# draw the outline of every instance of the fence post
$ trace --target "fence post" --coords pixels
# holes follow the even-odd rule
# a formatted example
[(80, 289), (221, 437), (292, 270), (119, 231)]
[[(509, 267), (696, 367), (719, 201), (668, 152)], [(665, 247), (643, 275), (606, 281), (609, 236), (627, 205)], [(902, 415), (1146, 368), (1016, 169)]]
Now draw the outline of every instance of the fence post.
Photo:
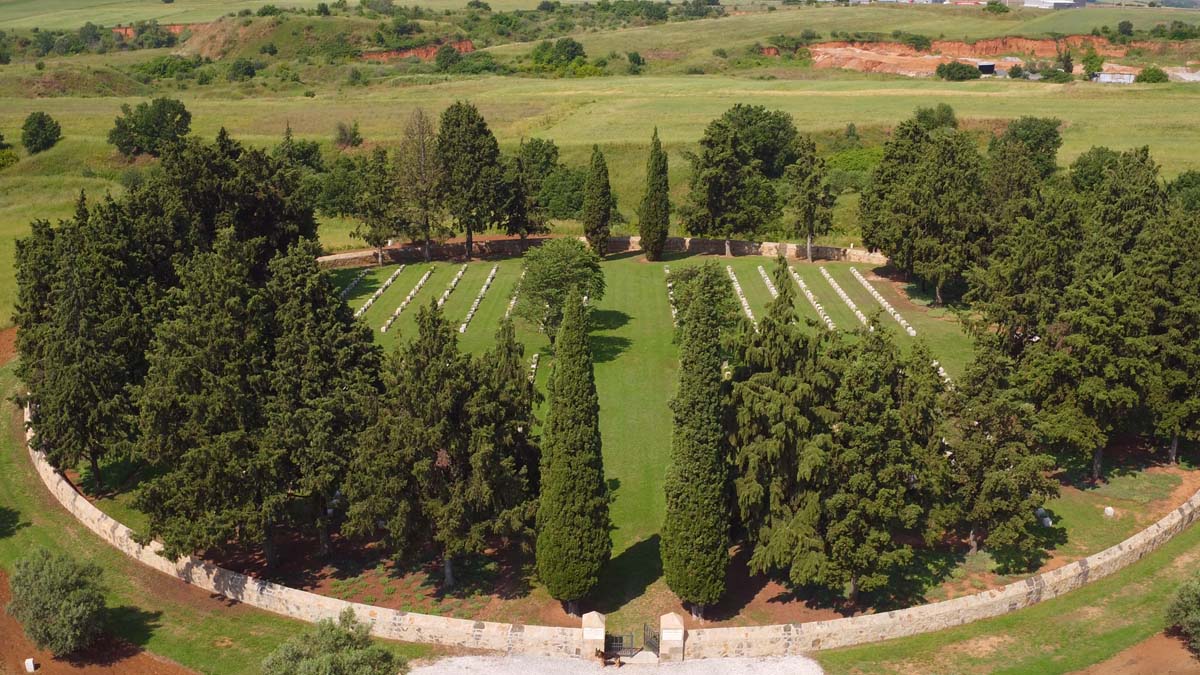
[(591, 611), (582, 616), (583, 645), (582, 658), (592, 658), (597, 650), (603, 652), (605, 648), (606, 616), (596, 611)]
[(684, 652), (686, 633), (682, 617), (676, 613), (667, 613), (660, 618), (660, 628), (659, 663), (684, 661)]

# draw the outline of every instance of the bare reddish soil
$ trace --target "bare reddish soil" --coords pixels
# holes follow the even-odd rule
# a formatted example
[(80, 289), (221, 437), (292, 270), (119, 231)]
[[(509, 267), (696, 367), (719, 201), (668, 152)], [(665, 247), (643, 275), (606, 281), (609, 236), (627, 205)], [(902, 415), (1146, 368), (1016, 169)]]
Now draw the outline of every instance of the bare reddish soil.
[[(362, 59), (377, 62), (385, 62), (404, 59), (412, 57), (416, 57), (423, 61), (428, 61), (434, 59), (438, 50), (444, 45), (441, 44), (433, 44), (410, 49), (368, 52), (362, 53)], [(467, 40), (446, 43), (453, 47), (460, 54), (472, 53), (475, 49), (472, 41)]]
[(17, 329), (14, 327), (0, 331), (0, 365), (6, 364), (11, 360), (16, 357), (16, 341)]
[(1157, 675), (1194, 674), (1200, 671), (1200, 662), (1187, 647), (1182, 639), (1160, 633), (1122, 651), (1105, 661), (1078, 672), (1076, 675)]
[[(37, 672), (49, 675), (67, 674), (74, 675), (186, 675), (194, 672), (177, 664), (155, 656), (123, 641), (109, 637), (102, 637), (95, 648), (69, 659), (55, 659), (49, 653), (35, 648), (29, 641), (20, 625), (5, 612), (0, 611), (0, 674), (13, 675), (24, 672), (23, 662), (27, 658), (33, 658), (39, 667)], [(11, 597), (6, 575), (0, 570), (0, 607), (5, 606)]]
[[(1072, 35), (1059, 40), (1006, 37), (979, 40), (973, 43), (936, 39), (928, 51), (918, 51), (907, 45), (895, 42), (854, 42), (836, 41), (817, 43), (808, 48), (816, 67), (848, 69), (866, 72), (890, 73), (911, 76), (928, 76), (933, 74), (938, 65), (956, 60), (976, 63), (982, 61), (997, 62), (1003, 69), (1007, 64), (1020, 63), (1027, 58), (1053, 59), (1062, 49), (1069, 48), (1077, 51), (1092, 48), (1104, 57), (1117, 58), (1126, 57), (1132, 48), (1153, 53), (1165, 53), (1173, 48), (1166, 42), (1136, 42), (1129, 45), (1112, 45), (1105, 39), (1084, 35)], [(764, 47), (764, 55), (778, 56), (778, 49)]]

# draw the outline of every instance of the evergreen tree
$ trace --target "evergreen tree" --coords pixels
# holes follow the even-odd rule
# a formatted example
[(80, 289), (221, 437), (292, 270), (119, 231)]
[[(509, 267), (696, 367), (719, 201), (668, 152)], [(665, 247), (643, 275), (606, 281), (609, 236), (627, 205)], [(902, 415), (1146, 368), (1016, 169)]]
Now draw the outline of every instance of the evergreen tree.
[[(12, 320), (17, 327), (16, 344), (20, 357), (16, 374), (31, 392), (42, 390), (45, 374), (43, 361), (48, 344), (47, 332), (53, 312), (51, 292), (58, 265), (55, 241), (57, 230), (44, 220), (34, 220), (28, 236), (17, 240), (15, 244), (15, 271), (17, 294)], [(79, 203), (86, 209), (82, 194)], [(59, 227), (63, 229), (71, 226), (63, 224)]]
[(922, 410), (905, 410), (902, 402), (916, 398), (928, 400), (928, 395), (916, 397), (907, 388), (905, 371), (912, 368), (934, 370), (928, 363), (905, 363), (896, 346), (879, 327), (862, 335), (849, 356), (834, 401), (839, 420), (833, 427), (828, 463), (834, 490), (823, 500), (826, 522), (824, 540), (827, 551), (820, 581), (831, 586), (847, 585), (850, 602), (856, 602), (860, 592), (885, 590), (913, 559), (912, 547), (897, 535), (904, 532), (926, 534), (931, 494), (936, 487), (930, 484), (929, 447), (934, 440), (917, 434), (912, 421)]
[(757, 333), (745, 330), (735, 344), (730, 362), (734, 369), (727, 421), (735, 471), (734, 488), (738, 511), (751, 550), (750, 569), (761, 574), (781, 569), (796, 586), (823, 582), (828, 555), (823, 534), (827, 526), (823, 502), (832, 492), (836, 478), (831, 474), (832, 426), (836, 418), (832, 400), (840, 377), (843, 345), (840, 334), (797, 324), (793, 301), (794, 296), (785, 265), (778, 265), (775, 276), (780, 295), (771, 303)]
[(924, 156), (926, 146), (930, 143), (929, 132), (918, 121), (911, 119), (902, 122), (894, 129), (890, 138), (884, 144), (883, 155), (880, 161), (872, 171), (868, 185), (862, 194), (860, 204), (861, 227), (864, 245), (869, 248), (883, 250), (891, 259), (892, 264), (907, 274), (913, 273), (914, 257), (913, 247), (915, 239), (907, 222), (894, 217), (889, 206), (893, 196)]
[(982, 201), (978, 188), (981, 181), (981, 159), (970, 136), (961, 132), (942, 130), (932, 135), (921, 159), (896, 190), (891, 193), (885, 205), (910, 241), (912, 272), (934, 287), (936, 305), (944, 304), (944, 290), (948, 284), (960, 282), (967, 269), (980, 258), (986, 236)]
[(543, 210), (537, 199), (537, 192), (533, 189), (534, 181), (529, 170), (525, 165), (523, 157), (519, 154), (511, 157), (505, 157), (502, 163), (504, 172), (500, 188), (498, 215), (504, 226), (506, 234), (520, 236), (523, 241), (530, 234), (543, 233), (548, 231)]
[(465, 231), (467, 259), (473, 255), (473, 233), (484, 229), (496, 222), (497, 200), (501, 175), (499, 146), (489, 127), (474, 105), (464, 102), (456, 102), (442, 113), (435, 154), (442, 167), (442, 192), (444, 203), (460, 228)]
[(555, 345), (555, 360), (549, 388), (549, 407), (543, 431), (540, 498), (537, 514), (536, 562), (538, 575), (552, 597), (565, 602), (570, 613), (577, 613), (577, 602), (593, 590), (611, 553), (609, 495), (604, 473), (599, 426), (599, 409), (588, 337), (588, 319), (580, 291), (574, 288), (567, 296), (562, 323)]
[(402, 189), (414, 189), (413, 185), (402, 180), (384, 147), (376, 147), (370, 154), (363, 157), (357, 164), (357, 189), (350, 211), (346, 214), (358, 219), (358, 225), (352, 234), (362, 239), (376, 250), (378, 264), (383, 265), (383, 248), (393, 238), (408, 228)]
[(427, 262), (431, 259), (431, 241), (444, 235), (441, 219), (443, 208), (443, 197), (440, 184), (443, 179), (442, 166), (436, 154), (437, 134), (432, 121), (420, 107), (412, 113), (405, 127), (402, 142), (396, 154), (396, 177), (400, 194), (407, 217), (403, 219), (412, 225), (412, 239), (424, 241), (424, 257)]
[[(1042, 178), (1049, 177), (1057, 168), (1056, 160), (1057, 152), (1063, 143), (1059, 129), (1063, 122), (1055, 118), (1041, 118), (1029, 116), (1024, 116), (1010, 122), (1004, 132), (999, 136), (992, 139), (992, 144), (1019, 143), (1025, 146), (1030, 152), (1037, 170), (1036, 176)], [(1018, 175), (1011, 178), (1020, 178)]]
[(815, 143), (808, 137), (798, 137), (795, 146), (796, 161), (786, 169), (785, 178), (791, 191), (788, 203), (794, 215), (794, 233), (806, 236), (807, 260), (813, 262), (812, 248), (814, 236), (828, 233), (832, 223), (833, 208), (836, 198), (828, 185), (824, 159), (817, 156)]
[(1172, 218), (1149, 222), (1140, 234), (1131, 254), (1131, 261), (1124, 271), (1121, 285), (1130, 287), (1137, 301), (1127, 309), (1137, 317), (1137, 337), (1131, 341), (1133, 356), (1140, 364), (1137, 380), (1143, 405), (1148, 411), (1153, 435), (1167, 444), (1169, 461), (1176, 463), (1180, 441), (1200, 439), (1200, 381), (1194, 375), (1200, 371), (1200, 269), (1195, 256), (1191, 254), (1192, 244), (1200, 233), (1200, 218), (1178, 208)]
[(688, 231), (691, 235), (717, 237), (726, 240), (726, 253), (729, 253), (729, 240), (735, 237), (753, 237), (765, 226), (775, 220), (779, 213), (777, 194), (772, 184), (764, 174), (761, 162), (748, 153), (737, 131), (713, 137), (707, 133), (701, 140), (701, 153), (692, 156), (692, 171), (688, 199), (680, 211)]
[(274, 358), (270, 368), (270, 395), (264, 407), (267, 420), (264, 443), (267, 450), (290, 465), (293, 498), (305, 500), (308, 509), (304, 524), (316, 527), (322, 556), (330, 552), (328, 509), (334, 506), (336, 492), (341, 488), (358, 433), (368, 425), (372, 401), (379, 393), (380, 354), (369, 329), (356, 320), (316, 261), (321, 249), (315, 241), (305, 240), (271, 262), (267, 293), (274, 312)]
[(650, 155), (647, 165), (646, 180), (646, 188), (639, 212), (639, 231), (642, 247), (648, 260), (654, 261), (661, 260), (669, 229), (670, 204), (669, 200), (668, 159), (655, 129), (652, 137)]
[(147, 283), (140, 257), (141, 247), (132, 223), (117, 204), (108, 199), (89, 212), (81, 197), (75, 220), (62, 224), (53, 237), (54, 246), (49, 305), (42, 307), (44, 324), (34, 330), (33, 368), (38, 389), (33, 391), (35, 446), (46, 453), (48, 461), (59, 470), (73, 468), (81, 461), (88, 460), (95, 485), (101, 486), (100, 460), (106, 453), (126, 451), (132, 438), (130, 388), (140, 383), (146, 368), (143, 354), (149, 341), (150, 325), (143, 311), (153, 294), (153, 283)]
[(705, 606), (717, 603), (725, 593), (725, 577), (729, 562), (730, 519), (727, 498), (729, 483), (722, 425), (723, 410), (722, 357), (720, 342), (721, 317), (715, 304), (707, 302), (692, 302), (688, 306), (680, 348), (680, 379), (678, 392), (671, 404), (674, 424), (670, 461), (665, 479), (666, 515), (662, 530), (662, 555), (664, 576), (669, 587), (683, 602), (691, 604), (695, 615), (702, 617)]
[(1058, 494), (1057, 485), (1049, 476), (1054, 464), (1051, 457), (1036, 452), (1037, 440), (1033, 427), (1033, 407), (1011, 383), (1015, 363), (996, 346), (984, 341), (967, 373), (953, 393), (953, 416), (947, 434), (952, 456), (953, 503), (973, 554), (980, 544), (1007, 568), (1026, 568), (1039, 547), (1037, 510)]
[(585, 236), (593, 250), (602, 257), (605, 255), (610, 232), (610, 225), (613, 207), (613, 200), (607, 166), (602, 152), (594, 144), (592, 152), (590, 167), (584, 187), (583, 205), (581, 214)]
[(263, 241), (238, 242), (230, 229), (220, 232), (212, 252), (197, 254), (181, 271), (182, 284), (168, 295), (171, 308), (165, 320), (159, 324), (148, 355), (149, 372), (137, 393), (140, 407), (138, 454), (152, 466), (151, 475), (139, 486), (134, 504), (149, 517), (145, 537), (162, 539), (164, 554), (173, 558), (232, 543), (262, 542), (268, 567), (277, 561), (271, 531), (285, 518), (291, 484), (288, 463), (264, 437), (267, 424), (264, 405), (270, 398), (272, 318), (267, 295), (257, 280), (254, 268)]

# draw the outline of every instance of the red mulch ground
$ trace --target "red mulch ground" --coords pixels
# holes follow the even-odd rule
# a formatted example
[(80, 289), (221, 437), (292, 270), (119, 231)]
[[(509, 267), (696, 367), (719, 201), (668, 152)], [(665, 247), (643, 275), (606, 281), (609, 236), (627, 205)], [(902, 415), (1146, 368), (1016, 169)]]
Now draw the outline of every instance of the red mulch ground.
[[(25, 635), (20, 625), (7, 613), (0, 611), (0, 674), (13, 675), (24, 672), (23, 663), (26, 658), (34, 658), (39, 667), (37, 672), (52, 675), (60, 674), (83, 675), (186, 675), (194, 672), (177, 664), (162, 659), (126, 642), (108, 637), (100, 638), (97, 647), (69, 660), (56, 660), (47, 652), (34, 648)], [(5, 573), (0, 570), (0, 607), (6, 605), (10, 598), (8, 582)]]
[(1105, 661), (1078, 672), (1076, 675), (1156, 675), (1193, 674), (1200, 672), (1200, 661), (1190, 652), (1182, 639), (1160, 633), (1144, 641), (1127, 648)]

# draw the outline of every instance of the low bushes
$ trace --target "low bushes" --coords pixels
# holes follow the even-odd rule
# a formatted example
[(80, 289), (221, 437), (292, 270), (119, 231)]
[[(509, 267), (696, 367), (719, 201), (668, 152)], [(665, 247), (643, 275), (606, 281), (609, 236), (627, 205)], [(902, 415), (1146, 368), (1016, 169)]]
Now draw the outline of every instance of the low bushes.
[(978, 79), (982, 76), (977, 66), (961, 62), (954, 61), (949, 63), (939, 64), (936, 70), (936, 76), (941, 79), (949, 81), (962, 81)]
[(101, 569), (93, 563), (79, 563), (64, 554), (54, 555), (43, 549), (38, 549), (17, 562), (11, 579), (12, 599), (6, 611), (23, 625), (27, 635), (38, 648), (48, 650), (56, 656), (72, 654), (88, 647), (99, 637), (104, 619), (105, 605), (100, 584)]

